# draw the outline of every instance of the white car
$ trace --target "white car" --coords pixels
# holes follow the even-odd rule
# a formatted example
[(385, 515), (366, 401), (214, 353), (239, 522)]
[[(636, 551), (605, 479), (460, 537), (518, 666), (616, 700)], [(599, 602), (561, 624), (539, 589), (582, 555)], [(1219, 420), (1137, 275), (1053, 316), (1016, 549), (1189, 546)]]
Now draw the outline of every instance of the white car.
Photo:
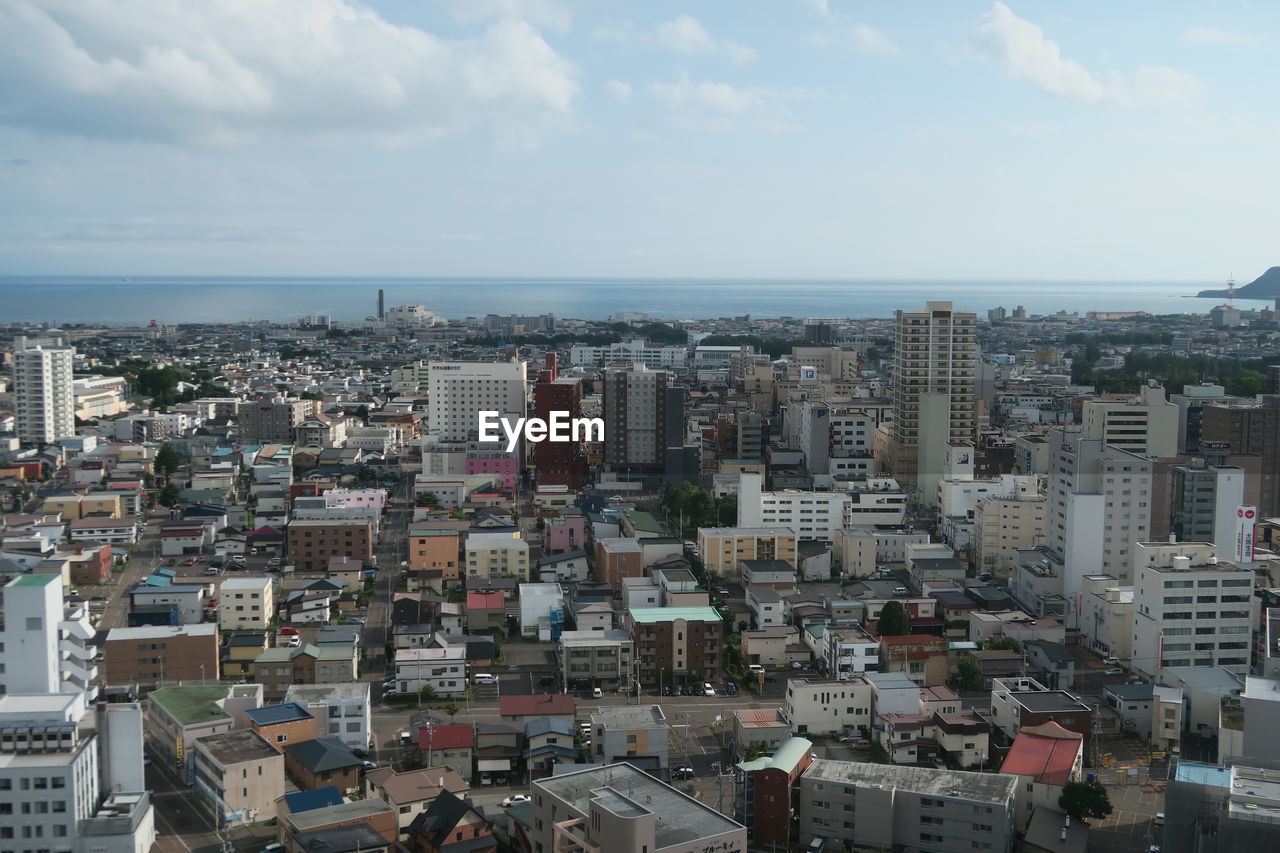
[(1108, 666), (1112, 666), (1119, 665), (1120, 661), (1117, 657), (1105, 657), (1102, 662)]
[(703, 692), (704, 696), (713, 697), (717, 694), (713, 686), (709, 683), (703, 683)]
[(520, 794), (516, 794), (507, 797), (501, 801), (501, 808), (509, 808), (515, 805), (523, 803), (530, 802), (531, 798), (529, 795)]

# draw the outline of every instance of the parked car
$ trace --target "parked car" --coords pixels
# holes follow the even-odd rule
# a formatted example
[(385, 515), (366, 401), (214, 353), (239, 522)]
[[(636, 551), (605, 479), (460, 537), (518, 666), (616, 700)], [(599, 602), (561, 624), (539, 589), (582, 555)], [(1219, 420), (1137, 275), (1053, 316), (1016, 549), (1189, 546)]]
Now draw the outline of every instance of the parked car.
[(291, 626), (284, 626), (279, 629), (278, 633), (283, 636), (295, 636), (300, 634), (299, 629)]
[(184, 567), (185, 566), (192, 566), (196, 563), (194, 559), (188, 559), (183, 562)]
[(731, 696), (736, 695), (737, 691), (736, 683), (730, 681), (726, 683), (726, 693)]
[(208, 558), (205, 554), (200, 554), (195, 557), (195, 562), (207, 562)]
[(709, 683), (703, 683), (703, 696), (713, 697), (717, 694), (713, 686)]
[(592, 699), (604, 699), (603, 689), (596, 687), (592, 689)]
[(267, 565), (273, 567), (277, 567), (282, 565), (282, 559), (278, 557), (274, 557), (269, 559)]
[(300, 636), (293, 636), (288, 639), (287, 647), (294, 648), (301, 646), (301, 640)]
[(1153, 819), (1153, 826), (1160, 827), (1164, 826), (1165, 820), (1165, 814), (1162, 812), (1157, 812)]
[(344, 624), (355, 625), (365, 625), (367, 621), (363, 618), (357, 617), (351, 617), (345, 620)]
[(673, 779), (686, 779), (693, 778), (695, 774), (694, 768), (687, 766), (682, 766), (672, 769), (672, 775)]
[(1112, 666), (1119, 665), (1120, 661), (1117, 657), (1105, 657), (1102, 662), (1107, 665)]
[(1106, 669), (1104, 674), (1109, 675), (1122, 675), (1124, 672), (1123, 668), (1119, 667), (1113, 667)]
[(529, 802), (532, 798), (528, 795), (522, 794), (515, 794), (505, 798), (501, 802), (501, 808), (509, 808), (518, 804)]
[(487, 773), (482, 773), (480, 776), (480, 784), (483, 786), (491, 786), (493, 783), (493, 778), (491, 774)]
[(363, 760), (361, 763), (361, 767), (363, 771), (376, 770), (379, 766), (374, 762), (367, 760)]
[(260, 853), (282, 853), (285, 849), (284, 845), (279, 842), (272, 842), (263, 847)]

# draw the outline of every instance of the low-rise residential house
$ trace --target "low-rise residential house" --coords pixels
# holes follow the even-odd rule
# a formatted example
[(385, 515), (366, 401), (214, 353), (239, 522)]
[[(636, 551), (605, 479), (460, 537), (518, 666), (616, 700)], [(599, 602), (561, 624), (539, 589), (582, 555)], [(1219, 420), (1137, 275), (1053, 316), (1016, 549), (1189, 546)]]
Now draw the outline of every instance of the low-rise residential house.
[(754, 628), (763, 628), (782, 625), (784, 620), (782, 599), (777, 590), (771, 586), (749, 586), (746, 590), (746, 602), (752, 616), (752, 623)]
[(564, 690), (598, 688), (611, 692), (629, 693), (632, 685), (634, 643), (629, 632), (616, 630), (589, 631), (565, 631), (561, 633), (558, 648)]
[(499, 714), (503, 721), (523, 725), (533, 718), (548, 717), (561, 717), (574, 721), (576, 702), (572, 695), (563, 693), (552, 694), (502, 695), (499, 701)]
[(508, 533), (473, 532), (468, 535), (463, 547), (465, 578), (509, 577), (524, 581), (529, 578), (529, 544), (520, 537), (519, 530)]
[(289, 853), (396, 853), (396, 813), (387, 802), (376, 796), (343, 802), (343, 793), (334, 785), (312, 790), (299, 791), (286, 795), (279, 805), (277, 815), (279, 830), (277, 837)]
[(282, 698), (292, 684), (322, 684), (345, 683), (351, 681), (357, 674), (355, 646), (348, 644), (317, 645), (303, 644), (297, 647), (274, 647), (261, 652), (254, 661), (253, 680), (264, 685), (267, 698)]
[(497, 846), (496, 838), (492, 834), (489, 821), (471, 805), (470, 801), (445, 790), (434, 799), (428, 807), (414, 819), (409, 828), (409, 848), (415, 853), (495, 853)]
[(855, 677), (860, 673), (879, 671), (881, 666), (881, 643), (859, 624), (837, 626), (828, 625), (822, 635), (822, 651), (821, 658), (825, 664), (827, 673), (838, 680), (845, 680)]
[(416, 693), (430, 687), (437, 696), (449, 696), (462, 695), (466, 689), (466, 649), (462, 646), (397, 649), (395, 656), (395, 675), (398, 693)]
[(1146, 742), (1151, 740), (1153, 720), (1152, 713), (1155, 686), (1148, 682), (1139, 683), (1103, 685), (1103, 697), (1106, 704), (1120, 716), (1122, 731), (1128, 734), (1135, 734)]
[(536, 571), (539, 581), (545, 583), (576, 583), (588, 580), (590, 576), (590, 569), (585, 552), (581, 550), (573, 550), (548, 554), (539, 558)]
[(245, 710), (242, 715), (249, 728), (257, 732), (264, 740), (275, 748), (282, 751), (286, 745), (314, 739), (319, 735), (316, 717), (305, 708), (295, 703), (286, 702)]
[(763, 752), (770, 752), (792, 737), (792, 725), (782, 709), (750, 709), (733, 711), (732, 724), (735, 751), (741, 756), (754, 747)]
[(747, 559), (739, 562), (739, 572), (744, 586), (748, 587), (757, 585), (770, 586), (781, 592), (795, 590), (797, 578), (796, 568), (788, 561), (777, 559)]
[(492, 632), (505, 633), (507, 626), (507, 617), (505, 597), (502, 592), (467, 592), (467, 630), (471, 633), (481, 633)]
[(838, 736), (857, 732), (866, 735), (871, 729), (872, 687), (863, 677), (856, 675), (845, 681), (835, 681), (804, 678), (788, 679), (782, 712), (793, 727), (794, 732), (801, 735)]
[(948, 643), (944, 638), (922, 634), (910, 634), (898, 636), (881, 636), (880, 641), (881, 648), (879, 672), (904, 672), (920, 686), (932, 686), (945, 684), (948, 677)]
[(285, 770), (289, 777), (301, 790), (313, 790), (331, 785), (346, 793), (359, 788), (362, 763), (340, 739), (325, 737), (284, 744)]
[(475, 754), (477, 770), (491, 773), (495, 779), (515, 772), (523, 755), (522, 747), (524, 734), (524, 724), (510, 723), (482, 723), (475, 724)]
[(222, 675), (226, 678), (241, 681), (250, 679), (254, 673), (254, 663), (257, 657), (268, 648), (268, 635), (264, 632), (242, 632), (224, 636), (220, 659)]
[(551, 717), (531, 720), (525, 725), (525, 738), (526, 748), (524, 756), (530, 778), (539, 778), (551, 775), (556, 765), (560, 763), (570, 763), (576, 760), (578, 753), (575, 743), (577, 728), (573, 723), (562, 718)]
[(264, 577), (231, 577), (223, 580), (219, 588), (219, 604), (218, 611), (219, 625), (224, 631), (265, 630), (275, 615), (275, 600), (272, 578)]
[(1025, 653), (1028, 670), (1042, 683), (1051, 688), (1074, 689), (1076, 660), (1065, 644), (1045, 641), (1032, 641), (1022, 644), (1022, 648)]
[(137, 543), (139, 535), (139, 525), (135, 520), (92, 516), (85, 518), (74, 518), (67, 523), (69, 537), (74, 541), (80, 543), (99, 543), (111, 545), (132, 545)]
[(160, 586), (141, 584), (128, 591), (131, 612), (149, 612), (151, 608), (167, 608), (177, 619), (166, 624), (184, 625), (202, 622), (208, 601), (205, 586), (195, 584), (184, 584)]
[(593, 760), (609, 763), (625, 761), (647, 772), (660, 773), (666, 771), (669, 765), (669, 726), (661, 707), (656, 705), (597, 706), (590, 714), (591, 729), (590, 755)]
[(1040, 808), (1056, 808), (1064, 786), (1071, 781), (1081, 781), (1083, 777), (1083, 737), (1051, 721), (1040, 725), (1024, 727), (1016, 736), (1000, 768), (1000, 773), (1018, 777), (1018, 828), (1024, 831), (1030, 821), (1032, 810)]
[(274, 814), (276, 802), (285, 794), (284, 756), (252, 730), (240, 729), (206, 736), (195, 740), (194, 783), (198, 796), (205, 800), (204, 807), (214, 814), (221, 814), (227, 824), (235, 825), (258, 822)]
[(473, 778), (472, 769), (475, 764), (475, 731), (471, 725), (461, 724), (442, 724), (432, 719), (427, 719), (424, 724), (416, 727), (416, 744), (421, 756), (422, 761), (431, 766), (439, 765), (449, 767), (465, 779), (469, 780)]
[(644, 573), (644, 548), (636, 539), (620, 538), (596, 539), (595, 544), (595, 554), (594, 579), (598, 582), (607, 584), (615, 590), (621, 590), (622, 579), (642, 577)]
[(407, 839), (409, 824), (422, 812), (444, 791), (465, 796), (470, 787), (463, 777), (448, 766), (434, 765), (425, 768), (396, 773), (391, 767), (368, 771), (365, 775), (365, 786), (369, 795), (380, 798), (388, 803), (395, 813), (397, 834), (401, 840)]
[(581, 599), (572, 602), (573, 620), (576, 630), (582, 631), (599, 632), (612, 629), (614, 624), (614, 609), (611, 602)]

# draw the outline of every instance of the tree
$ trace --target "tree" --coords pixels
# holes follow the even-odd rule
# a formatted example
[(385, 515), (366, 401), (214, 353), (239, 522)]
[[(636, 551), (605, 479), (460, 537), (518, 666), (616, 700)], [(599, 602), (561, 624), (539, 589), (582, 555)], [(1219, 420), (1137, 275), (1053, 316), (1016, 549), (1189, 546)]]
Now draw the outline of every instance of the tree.
[(451, 722), (457, 713), (459, 713), (460, 709), (456, 702), (451, 702), (443, 708), (444, 712), (449, 716)]
[(418, 492), (415, 499), (415, 506), (422, 507), (433, 508), (439, 506), (439, 500), (437, 494), (431, 491)]
[(171, 507), (178, 503), (180, 494), (178, 486), (174, 483), (170, 482), (165, 485), (161, 490), (158, 499), (159, 503), (166, 507)]
[(1058, 802), (1059, 809), (1069, 816), (1078, 820), (1106, 818), (1113, 810), (1106, 788), (1098, 781), (1086, 782), (1078, 782), (1070, 781), (1065, 784)]
[(176, 449), (171, 444), (165, 443), (157, 452), (154, 465), (156, 472), (167, 477), (175, 473), (181, 464), (182, 460)]
[(909, 633), (909, 623), (906, 611), (900, 601), (888, 601), (882, 609), (878, 621), (878, 633), (882, 636), (900, 636)]
[(1007, 636), (1002, 636), (985, 640), (981, 644), (983, 649), (990, 650), (1020, 651), (1020, 646), (1018, 642), (1015, 638)]
[(738, 511), (737, 504), (737, 496), (734, 494), (728, 494), (717, 500), (717, 509), (718, 523), (722, 526), (733, 527), (737, 526)]
[(973, 657), (966, 655), (961, 657), (958, 662), (957, 688), (961, 691), (976, 691), (982, 689), (984, 680), (981, 666)]

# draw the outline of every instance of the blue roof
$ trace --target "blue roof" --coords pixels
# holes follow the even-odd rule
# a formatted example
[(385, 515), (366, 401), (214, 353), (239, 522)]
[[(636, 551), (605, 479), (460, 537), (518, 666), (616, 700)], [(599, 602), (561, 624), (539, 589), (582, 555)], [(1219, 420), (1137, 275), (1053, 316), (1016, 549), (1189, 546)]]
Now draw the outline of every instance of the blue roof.
[(276, 724), (313, 718), (313, 715), (299, 704), (290, 702), (276, 705), (270, 705), (246, 710), (244, 713), (247, 719), (259, 726)]
[(161, 568), (153, 570), (153, 574), (167, 577), (171, 579), (177, 577), (177, 573), (171, 569)]
[(343, 804), (343, 798), (337, 786), (330, 786), (308, 791), (302, 791), (285, 795), (284, 799), (289, 812), (294, 814)]
[(1230, 788), (1231, 773), (1230, 769), (1217, 766), (1194, 762), (1178, 761), (1175, 772), (1175, 780), (1182, 782), (1186, 782), (1208, 786), (1224, 788)]
[(170, 586), (172, 583), (172, 578), (158, 574), (153, 574), (147, 578), (144, 583), (149, 586), (164, 587)]

